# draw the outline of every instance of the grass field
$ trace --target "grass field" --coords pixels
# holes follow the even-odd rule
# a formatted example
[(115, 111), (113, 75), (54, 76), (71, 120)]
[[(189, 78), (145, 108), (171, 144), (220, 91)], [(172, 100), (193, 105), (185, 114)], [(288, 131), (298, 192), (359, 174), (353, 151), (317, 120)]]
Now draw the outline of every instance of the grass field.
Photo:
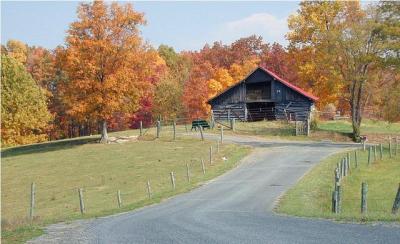
[[(354, 151), (351, 151), (351, 166), (350, 175), (345, 177), (341, 184), (343, 189), (342, 202), (342, 210), (340, 214), (335, 214), (331, 213), (331, 199), (334, 186), (334, 169), (341, 158), (345, 156), (345, 152), (331, 156), (315, 167), (298, 182), (298, 184), (291, 189), (282, 197), (276, 210), (277, 212), (297, 216), (330, 218), (338, 220), (355, 221), (400, 221), (400, 214), (395, 215), (391, 214), (393, 204), (400, 181), (400, 151), (390, 159), (388, 153), (388, 147), (384, 148), (383, 160), (379, 160), (379, 149), (377, 155), (377, 160), (368, 166), (367, 163), (367, 151), (358, 150), (359, 167), (355, 168), (355, 164)], [(368, 211), (366, 215), (360, 214), (361, 194), (361, 183), (365, 181), (368, 185), (367, 201)]]
[[(235, 166), (239, 160), (249, 152), (250, 148), (229, 144), (223, 144), (220, 148), (220, 152), (216, 153), (216, 142), (208, 141), (179, 136), (176, 141), (172, 141), (172, 134), (165, 128), (160, 139), (155, 140), (152, 131), (142, 140), (108, 145), (95, 143), (98, 137), (86, 137), (77, 139), (65, 140), (6, 149), (2, 151), (2, 164), (1, 168), (2, 184), (1, 200), (2, 206), (2, 213), (3, 243), (18, 243), (42, 233), (40, 227), (46, 224), (73, 219), (82, 218), (79, 208), (78, 188), (83, 188), (86, 211), (85, 217), (101, 216), (132, 209), (160, 201), (175, 194), (187, 191)], [(30, 226), (27, 219), (29, 211), (30, 186), (33, 181), (36, 185), (36, 203), (34, 224)], [(150, 180), (153, 197), (149, 201), (146, 186), (147, 180)], [(175, 172), (176, 182), (176, 189), (172, 190), (170, 176), (171, 171)], [(123, 207), (119, 210), (117, 202), (117, 190), (121, 191)], [(209, 148), (212, 144), (214, 148), (213, 165), (209, 161)], [(206, 163), (206, 176), (203, 175), (200, 161), (202, 157)], [(191, 183), (187, 183), (186, 164), (190, 166)], [(137, 130), (111, 135), (137, 134)], [(221, 160), (225, 156), (227, 161)]]
[[(319, 121), (317, 129), (311, 131), (310, 137), (302, 136), (295, 136), (295, 126), (293, 122), (289, 124), (283, 121), (269, 121), (247, 122), (236, 122), (236, 134), (251, 135), (255, 135), (270, 138), (297, 140), (321, 140), (344, 141), (351, 141), (352, 126), (350, 121), (337, 120), (335, 121)], [(368, 135), (369, 141), (380, 142), (387, 140), (387, 135), (396, 136), (400, 136), (400, 123), (389, 123), (382, 121), (374, 121), (365, 119), (361, 126), (361, 131), (362, 135)], [(229, 134), (232, 133), (229, 129), (225, 131)]]

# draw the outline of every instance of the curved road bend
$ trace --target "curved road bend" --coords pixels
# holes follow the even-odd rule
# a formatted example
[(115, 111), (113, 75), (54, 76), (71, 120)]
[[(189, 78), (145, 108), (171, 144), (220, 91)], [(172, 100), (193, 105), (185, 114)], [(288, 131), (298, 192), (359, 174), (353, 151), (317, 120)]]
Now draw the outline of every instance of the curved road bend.
[(225, 136), (226, 140), (256, 147), (255, 151), (244, 159), (240, 166), (196, 189), (188, 193), (177, 196), (161, 203), (130, 212), (97, 219), (76, 221), (71, 224), (57, 224), (49, 226), (45, 234), (29, 243), (386, 243), (400, 243), (400, 230), (399, 225), (374, 225), (346, 224), (325, 220), (290, 217), (277, 215), (272, 212), (276, 199), (297, 182), (302, 175), (318, 162), (330, 154), (341, 150), (351, 145), (339, 144), (307, 142), (274, 142), (248, 137)]

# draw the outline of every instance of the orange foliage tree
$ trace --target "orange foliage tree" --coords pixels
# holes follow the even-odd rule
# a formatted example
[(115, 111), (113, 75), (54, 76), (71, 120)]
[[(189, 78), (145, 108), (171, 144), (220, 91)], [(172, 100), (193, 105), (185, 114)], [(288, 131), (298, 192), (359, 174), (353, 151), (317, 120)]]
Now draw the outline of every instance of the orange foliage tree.
[(146, 64), (142, 59), (148, 51), (139, 34), (139, 25), (145, 24), (144, 15), (134, 10), (131, 4), (120, 5), (115, 2), (109, 5), (101, 1), (96, 1), (92, 3), (82, 3), (78, 8), (78, 20), (70, 25), (66, 42), (67, 48), (62, 52), (63, 70), (69, 79), (62, 84), (64, 100), (67, 105), (67, 113), (71, 114), (78, 120), (94, 119), (100, 122), (101, 128), (101, 142), (108, 142), (107, 121), (111, 119), (114, 113), (127, 112), (135, 112), (138, 108), (139, 100), (146, 87), (145, 79), (148, 75), (151, 62), (146, 58)]

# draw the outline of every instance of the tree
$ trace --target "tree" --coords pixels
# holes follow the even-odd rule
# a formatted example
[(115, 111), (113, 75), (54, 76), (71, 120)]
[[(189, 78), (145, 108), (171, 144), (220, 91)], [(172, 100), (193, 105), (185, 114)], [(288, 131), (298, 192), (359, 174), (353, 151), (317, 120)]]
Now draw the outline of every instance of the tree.
[(92, 3), (82, 3), (78, 8), (78, 21), (72, 23), (69, 28), (64, 55), (64, 70), (69, 80), (63, 84), (64, 99), (68, 107), (68, 113), (74, 116), (77, 120), (94, 119), (100, 122), (102, 128), (100, 141), (104, 143), (108, 141), (107, 130), (107, 122), (115, 112), (135, 112), (138, 108), (140, 98), (146, 83), (144, 79), (149, 71), (149, 65), (141, 61), (143, 55), (147, 54), (147, 47), (143, 44), (139, 34), (139, 26), (145, 23), (143, 14), (136, 12), (130, 4), (119, 5), (115, 2), (109, 5), (101, 1), (96, 1)]
[(9, 40), (7, 43), (7, 48), (6, 46), (7, 51), (7, 55), (14, 58), (15, 59), (19, 62), (25, 65), (26, 61), (27, 61), (28, 49), (27, 45), (20, 41), (16, 40)]
[(1, 118), (1, 132), (2, 144), (7, 146), (24, 144), (45, 141), (47, 138), (46, 132), (51, 116), (47, 109), (46, 98), (44, 91), (35, 83), (30, 74), (26, 72), (25, 67), (13, 57), (2, 55), (1, 60), (2, 69), (1, 70)]

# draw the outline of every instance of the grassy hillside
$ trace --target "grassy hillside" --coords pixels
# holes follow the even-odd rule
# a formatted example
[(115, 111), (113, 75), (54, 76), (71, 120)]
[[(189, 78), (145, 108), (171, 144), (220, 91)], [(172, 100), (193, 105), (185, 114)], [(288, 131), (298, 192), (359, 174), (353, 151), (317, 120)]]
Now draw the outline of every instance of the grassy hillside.
[[(331, 213), (331, 200), (334, 183), (334, 170), (338, 162), (346, 154), (342, 153), (330, 157), (314, 168), (291, 189), (282, 197), (277, 208), (277, 212), (297, 216), (316, 217), (331, 218), (339, 220), (364, 221), (400, 221), (400, 214), (392, 215), (391, 212), (392, 207), (400, 181), (400, 151), (390, 159), (388, 153), (388, 148), (385, 148), (383, 160), (379, 160), (379, 155), (374, 163), (368, 166), (367, 163), (367, 152), (358, 151), (359, 167), (355, 168), (354, 160), (354, 151), (351, 152), (351, 165), (350, 175), (345, 177), (342, 183), (343, 194), (342, 199), (342, 211), (339, 215)], [(360, 213), (361, 194), (361, 183), (365, 181), (368, 185), (367, 205), (368, 207), (368, 212), (365, 216)]]
[[(2, 184), (1, 200), (2, 206), (2, 217), (3, 241), (10, 243), (23, 240), (42, 232), (34, 226), (60, 221), (81, 218), (77, 188), (83, 188), (86, 211), (85, 217), (99, 216), (136, 208), (191, 189), (200, 183), (221, 174), (236, 164), (250, 149), (248, 148), (225, 144), (220, 147), (220, 152), (216, 153), (216, 142), (202, 141), (198, 139), (179, 137), (174, 142), (170, 133), (164, 130), (161, 139), (156, 140), (150, 134), (143, 140), (127, 142), (122, 144), (110, 144), (106, 145), (94, 143), (99, 137), (88, 137), (77, 139), (65, 140), (6, 149), (2, 153), (2, 164), (1, 168)], [(33, 181), (36, 185), (36, 203), (34, 225), (30, 227), (27, 219), (29, 211), (30, 186)], [(176, 191), (172, 190), (170, 178), (171, 170), (176, 174)], [(148, 199), (146, 183), (150, 179), (153, 196), (152, 200)], [(122, 209), (118, 209), (117, 198), (117, 190), (120, 190), (123, 203)], [(209, 161), (209, 148), (212, 144), (214, 148), (213, 165)], [(191, 182), (187, 183), (186, 164), (190, 165)], [(206, 164), (206, 175), (203, 176), (200, 160), (202, 157)], [(222, 161), (222, 157), (227, 157), (226, 161)]]

